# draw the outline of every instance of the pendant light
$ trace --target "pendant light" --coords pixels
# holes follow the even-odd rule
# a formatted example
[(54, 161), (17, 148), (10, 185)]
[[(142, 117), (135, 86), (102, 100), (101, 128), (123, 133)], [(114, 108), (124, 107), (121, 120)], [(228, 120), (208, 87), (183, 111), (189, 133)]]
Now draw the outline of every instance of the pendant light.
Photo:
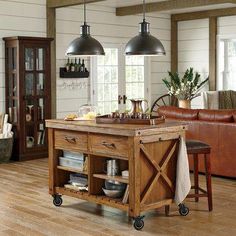
[(130, 40), (127, 44), (125, 49), (125, 53), (127, 56), (130, 55), (157, 56), (161, 56), (166, 54), (164, 47), (159, 39), (156, 38), (150, 34), (150, 23), (146, 22), (145, 17), (146, 10), (145, 7), (145, 0), (143, 0), (143, 22), (140, 23), (139, 35), (136, 36)]
[(98, 41), (92, 37), (91, 38), (90, 31), (90, 27), (91, 26), (87, 25), (86, 18), (86, 5), (85, 0), (84, 1), (84, 23), (80, 28), (80, 36), (81, 37), (77, 38), (71, 42), (66, 52), (67, 56), (88, 56), (105, 55), (105, 53), (103, 48), (99, 41)]

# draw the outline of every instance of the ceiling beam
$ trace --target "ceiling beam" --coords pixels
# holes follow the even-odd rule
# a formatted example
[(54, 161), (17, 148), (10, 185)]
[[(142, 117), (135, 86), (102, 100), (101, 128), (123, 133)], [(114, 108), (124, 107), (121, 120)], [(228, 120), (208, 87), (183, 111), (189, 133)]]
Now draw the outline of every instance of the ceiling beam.
[[(235, 3), (236, 5), (236, 0), (171, 0), (167, 1), (163, 1), (154, 3), (146, 3), (146, 12), (157, 12), (174, 10), (181, 9), (189, 8), (206, 6), (211, 5), (223, 4), (228, 3)], [(123, 7), (116, 8), (116, 15), (119, 16), (131, 15), (138, 14), (143, 12), (143, 4), (138, 4), (140, 5), (136, 5)]]
[[(80, 5), (84, 3), (84, 0), (47, 0), (47, 7), (52, 8), (56, 8), (67, 7), (76, 5)], [(86, 0), (86, 3), (91, 3), (103, 1), (105, 0)]]
[(191, 20), (202, 19), (212, 17), (219, 17), (236, 15), (236, 7), (233, 7), (229, 8), (219, 9), (211, 10), (201, 11), (185, 13), (173, 14), (172, 16), (172, 20), (175, 21), (184, 21)]

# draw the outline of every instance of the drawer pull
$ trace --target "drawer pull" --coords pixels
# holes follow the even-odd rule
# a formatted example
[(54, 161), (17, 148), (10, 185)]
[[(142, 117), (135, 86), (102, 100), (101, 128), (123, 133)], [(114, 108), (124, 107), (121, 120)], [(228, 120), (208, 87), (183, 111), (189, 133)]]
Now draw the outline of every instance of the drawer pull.
[(66, 136), (65, 139), (66, 141), (72, 144), (76, 144), (76, 138), (74, 137), (70, 137)]
[(104, 141), (103, 143), (102, 141), (102, 145), (106, 147), (111, 149), (115, 149), (116, 148), (114, 143), (108, 143)]

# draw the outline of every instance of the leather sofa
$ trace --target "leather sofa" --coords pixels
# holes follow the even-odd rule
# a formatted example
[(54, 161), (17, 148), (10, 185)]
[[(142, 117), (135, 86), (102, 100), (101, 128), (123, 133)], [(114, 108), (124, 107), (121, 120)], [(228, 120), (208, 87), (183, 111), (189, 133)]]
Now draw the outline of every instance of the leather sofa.
[[(236, 178), (236, 110), (216, 110), (194, 109), (186, 109), (168, 106), (164, 106), (159, 108), (158, 113), (165, 116), (167, 120), (173, 120), (186, 123), (188, 125), (188, 129), (186, 135), (186, 139), (195, 139), (200, 140), (207, 143), (211, 146), (211, 162), (212, 174), (221, 176), (230, 177)], [(203, 159), (200, 158), (200, 171), (204, 173), (204, 166)], [(189, 157), (190, 167), (192, 170), (192, 159), (193, 158)]]

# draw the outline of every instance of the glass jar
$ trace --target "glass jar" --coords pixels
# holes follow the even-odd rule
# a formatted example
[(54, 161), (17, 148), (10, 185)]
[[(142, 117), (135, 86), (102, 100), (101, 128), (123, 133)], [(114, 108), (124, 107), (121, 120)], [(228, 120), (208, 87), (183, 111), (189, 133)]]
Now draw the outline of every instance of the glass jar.
[(92, 120), (95, 119), (96, 115), (96, 107), (88, 104), (84, 104), (86, 105), (82, 105), (79, 109), (78, 116), (84, 118), (88, 120)]

